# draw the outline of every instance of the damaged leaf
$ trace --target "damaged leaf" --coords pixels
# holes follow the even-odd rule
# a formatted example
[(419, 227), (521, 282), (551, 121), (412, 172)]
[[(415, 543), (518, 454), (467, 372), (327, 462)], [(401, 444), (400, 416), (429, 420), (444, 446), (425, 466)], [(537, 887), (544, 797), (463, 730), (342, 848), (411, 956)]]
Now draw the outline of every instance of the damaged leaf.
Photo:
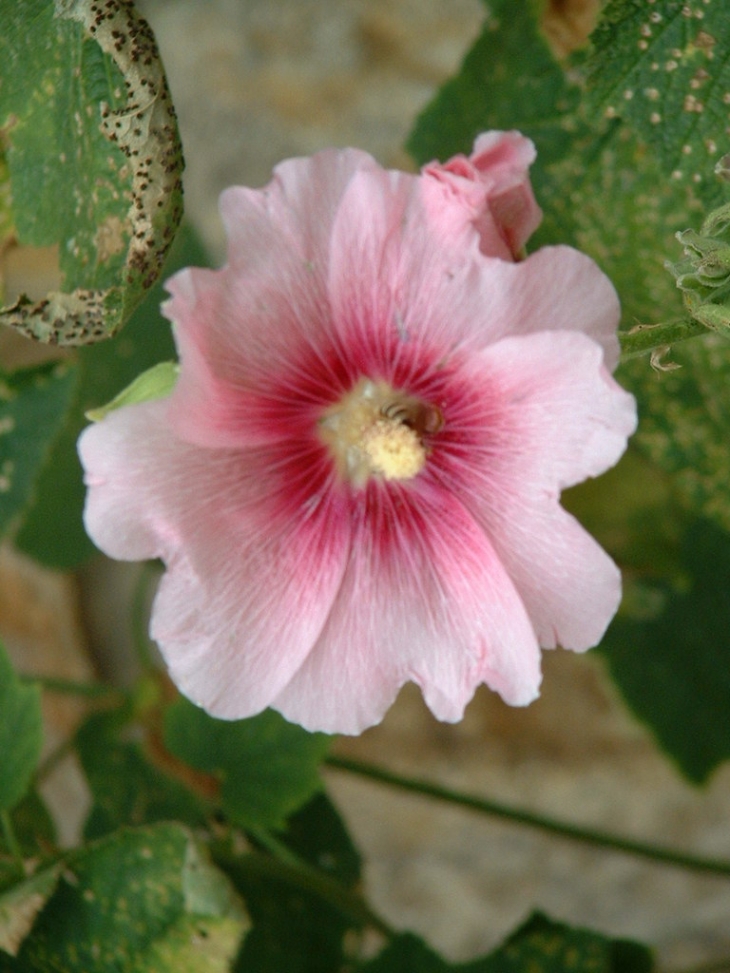
[(38, 247), (58, 244), (61, 288), (36, 301), (24, 293), (0, 311), (0, 321), (37, 340), (53, 344), (83, 345), (113, 334), (122, 326), (148, 289), (157, 279), (182, 213), (182, 154), (173, 107), (152, 32), (127, 0), (0, 0), (0, 55), (3, 65), (3, 83), (0, 87), (0, 148), (4, 148), (10, 183), (13, 227), (6, 226), (2, 244)]

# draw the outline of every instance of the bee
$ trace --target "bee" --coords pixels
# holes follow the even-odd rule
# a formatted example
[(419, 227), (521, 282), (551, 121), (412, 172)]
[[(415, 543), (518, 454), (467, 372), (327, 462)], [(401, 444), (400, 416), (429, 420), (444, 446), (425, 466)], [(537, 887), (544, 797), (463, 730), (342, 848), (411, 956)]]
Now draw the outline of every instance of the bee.
[(444, 418), (440, 409), (436, 406), (426, 403), (413, 397), (402, 396), (384, 405), (380, 410), (382, 416), (392, 421), (408, 426), (422, 439), (426, 436), (433, 435), (441, 430), (444, 424)]

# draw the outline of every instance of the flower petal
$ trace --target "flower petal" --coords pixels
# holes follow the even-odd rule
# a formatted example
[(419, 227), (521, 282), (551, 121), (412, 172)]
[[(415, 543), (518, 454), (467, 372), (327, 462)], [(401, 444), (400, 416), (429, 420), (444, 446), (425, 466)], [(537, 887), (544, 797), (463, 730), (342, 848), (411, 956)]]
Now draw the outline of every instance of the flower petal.
[(360, 518), (346, 575), (329, 619), (314, 650), (273, 704), (288, 718), (312, 729), (356, 733), (380, 721), (402, 685), (410, 679), (419, 685), (430, 708), (440, 720), (458, 721), (477, 686), (484, 681), (513, 705), (524, 705), (536, 697), (540, 679), (539, 651), (533, 629), (522, 603), (486, 536), (455, 500), (423, 482), (417, 490), (389, 490), (387, 485), (373, 486), (367, 506), (368, 518)]
[(491, 131), (478, 136), (471, 156), (457, 155), (443, 164), (433, 162), (423, 168), (424, 188), (432, 218), (439, 221), (444, 231), (451, 234), (463, 219), (471, 224), (479, 234), (481, 252), (487, 256), (510, 260), (518, 257), (527, 240), (540, 223), (543, 214), (535, 201), (527, 171), (537, 155), (533, 143), (518, 132)]
[(492, 260), (480, 279), (481, 293), (477, 299), (483, 311), (475, 327), (484, 327), (484, 343), (491, 343), (505, 336), (547, 331), (577, 331), (589, 336), (603, 347), (606, 367), (612, 371), (618, 363), (620, 349), (617, 336), (620, 308), (618, 297), (612, 283), (590, 258), (570, 247), (554, 246), (540, 249), (519, 263), (513, 264)]
[(542, 646), (584, 649), (598, 643), (620, 600), (620, 578), (617, 568), (601, 548), (559, 505), (560, 490), (606, 470), (619, 459), (637, 422), (634, 398), (622, 390), (603, 368), (601, 348), (579, 333), (556, 332), (503, 339), (465, 363), (461, 375), (464, 385), (480, 391), (465, 397), (462, 413), (455, 402), (446, 418), (454, 425), (457, 448), (445, 444), (430, 466), (445, 490), (456, 492), (486, 532), (524, 601)]
[[(329, 150), (307, 159), (289, 160), (276, 168), (273, 181), (261, 191), (233, 186), (221, 195), (221, 211), (229, 237), (229, 263), (219, 271), (188, 269), (176, 274), (167, 284), (171, 297), (162, 310), (173, 321), (182, 369), (175, 395), (174, 425), (180, 437), (207, 446), (254, 446), (277, 438), (277, 423), (257, 422), (267, 411), (268, 402), (308, 382), (307, 363), (317, 359), (327, 367), (333, 344), (326, 290), (331, 229), (346, 189), (358, 171), (382, 171), (367, 153)], [(271, 390), (273, 377), (277, 376), (279, 388)]]
[(423, 185), (413, 176), (383, 172), (357, 172), (345, 193), (332, 232), (328, 293), (338, 346), (346, 348), (346, 358), (355, 372), (391, 381), (398, 372), (405, 382), (421, 368), (424, 350), (435, 359), (447, 354), (474, 333), (473, 314), (479, 314), (480, 278), (483, 271), (476, 232), (467, 227), (458, 239), (451, 239), (430, 219), (424, 207)]
[(104, 552), (121, 559), (163, 558), (168, 566), (153, 606), (151, 634), (159, 644), (174, 680), (187, 695), (214, 715), (230, 719), (251, 715), (266, 707), (311, 650), (326, 620), (344, 572), (350, 533), (347, 511), (334, 490), (320, 496), (320, 504), (296, 505), (280, 480), (288, 476), (268, 453), (198, 449), (170, 435), (166, 400), (121, 409), (84, 433), (80, 446), (89, 488), (85, 520), (90, 535)]

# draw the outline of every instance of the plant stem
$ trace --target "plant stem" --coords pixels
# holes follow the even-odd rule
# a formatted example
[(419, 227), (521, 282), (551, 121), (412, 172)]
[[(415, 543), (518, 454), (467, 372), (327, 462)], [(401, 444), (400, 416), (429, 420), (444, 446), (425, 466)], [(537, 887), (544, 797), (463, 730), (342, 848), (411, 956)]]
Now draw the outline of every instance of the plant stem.
[(530, 827), (576, 842), (625, 853), (663, 864), (694, 871), (730, 877), (730, 861), (716, 860), (683, 853), (662, 847), (571, 824), (519, 808), (456, 791), (418, 778), (405, 777), (373, 765), (352, 759), (330, 756), (324, 761), (331, 767), (349, 772), (407, 791), (427, 796), (487, 815)]
[(246, 828), (246, 832), (251, 838), (272, 855), (280, 861), (296, 869), (301, 869), (305, 870), (311, 867), (308, 863), (294, 852), (285, 844), (264, 828), (254, 828), (250, 826)]
[[(360, 896), (339, 882), (311, 866), (287, 849), (285, 858), (258, 851), (253, 851), (234, 857), (215, 848), (212, 849), (214, 859), (226, 872), (246, 878), (275, 880), (318, 897), (351, 921), (355, 926), (372, 928), (387, 938), (392, 938), (397, 934), (383, 919), (376, 914)], [(276, 845), (281, 844), (273, 838)]]
[(72, 737), (66, 739), (62, 742), (53, 750), (45, 758), (36, 769), (33, 780), (36, 787), (46, 779), (46, 778), (67, 755), (73, 752), (75, 745), (75, 739)]
[(624, 362), (662, 348), (708, 332), (708, 328), (698, 322), (688, 318), (682, 320), (649, 326), (643, 325), (624, 331), (619, 331), (619, 336), (621, 348), (621, 361)]

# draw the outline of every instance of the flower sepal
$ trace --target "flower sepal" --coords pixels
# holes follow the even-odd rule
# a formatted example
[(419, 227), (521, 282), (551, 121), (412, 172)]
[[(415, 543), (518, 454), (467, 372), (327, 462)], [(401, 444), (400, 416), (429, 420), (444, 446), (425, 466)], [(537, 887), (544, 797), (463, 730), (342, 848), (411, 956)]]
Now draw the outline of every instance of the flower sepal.
[(177, 362), (168, 361), (159, 363), (139, 375), (107, 404), (87, 411), (85, 415), (90, 422), (99, 422), (112, 412), (122, 407), (166, 397), (173, 391), (179, 375), (179, 366)]

